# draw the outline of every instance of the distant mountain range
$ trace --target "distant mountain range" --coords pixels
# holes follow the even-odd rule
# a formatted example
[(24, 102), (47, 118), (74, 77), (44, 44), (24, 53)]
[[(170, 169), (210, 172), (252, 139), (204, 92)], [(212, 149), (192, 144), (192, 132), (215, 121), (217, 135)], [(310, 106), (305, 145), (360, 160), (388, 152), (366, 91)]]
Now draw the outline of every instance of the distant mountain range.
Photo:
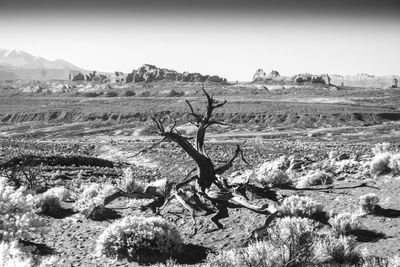
[(34, 56), (23, 51), (0, 49), (0, 80), (16, 80), (14, 79), (33, 80), (68, 79), (68, 75), (71, 70), (85, 71), (84, 70), (62, 59), (51, 61), (41, 57)]

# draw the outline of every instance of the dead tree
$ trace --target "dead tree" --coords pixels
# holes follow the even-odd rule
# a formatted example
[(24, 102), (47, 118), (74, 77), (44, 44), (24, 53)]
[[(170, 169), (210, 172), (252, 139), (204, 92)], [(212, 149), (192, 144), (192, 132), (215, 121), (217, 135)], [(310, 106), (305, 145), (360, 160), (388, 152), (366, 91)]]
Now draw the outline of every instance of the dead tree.
[[(247, 201), (246, 197), (236, 191), (224, 180), (219, 177), (232, 167), (234, 161), (240, 156), (244, 161), (243, 152), (240, 146), (237, 146), (234, 154), (223, 165), (215, 166), (213, 162), (207, 153), (205, 146), (205, 136), (207, 128), (213, 125), (223, 125), (224, 123), (217, 120), (213, 119), (212, 115), (215, 110), (222, 107), (226, 104), (226, 100), (222, 102), (215, 99), (206, 92), (203, 87), (203, 91), (207, 99), (206, 112), (202, 115), (195, 112), (190, 102), (186, 100), (190, 110), (189, 115), (194, 119), (190, 122), (198, 128), (194, 145), (175, 128), (176, 123), (167, 130), (164, 126), (165, 119), (154, 116), (152, 118), (158, 130), (158, 134), (164, 138), (156, 144), (166, 141), (172, 141), (178, 144), (197, 164), (197, 168), (191, 171), (182, 182), (174, 184), (170, 191), (166, 193), (164, 205), (160, 208), (160, 212), (166, 206), (171, 199), (176, 198), (185, 208), (189, 210), (195, 225), (194, 215), (194, 211), (184, 198), (184, 186), (194, 181), (196, 188), (195, 194), (201, 198), (209, 200), (218, 211), (216, 215), (211, 219), (220, 229), (224, 226), (218, 221), (229, 216), (227, 208), (234, 207), (243, 207), (258, 213), (269, 215), (276, 212), (275, 207), (266, 205), (260, 207), (253, 205)], [(196, 174), (192, 175), (193, 174), (196, 170)]]

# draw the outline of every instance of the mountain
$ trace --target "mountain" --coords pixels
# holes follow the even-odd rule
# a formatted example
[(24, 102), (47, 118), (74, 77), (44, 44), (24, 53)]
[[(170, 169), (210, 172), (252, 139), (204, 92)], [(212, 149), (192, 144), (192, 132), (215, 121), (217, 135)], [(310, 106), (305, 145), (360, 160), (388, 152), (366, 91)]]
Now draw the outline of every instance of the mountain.
[(0, 49), (0, 80), (12, 80), (16, 79), (27, 80), (39, 80), (62, 79), (67, 79), (70, 71), (75, 70), (83, 71), (82, 69), (66, 61), (59, 59), (53, 61), (40, 57), (34, 56), (21, 50), (12, 50)]

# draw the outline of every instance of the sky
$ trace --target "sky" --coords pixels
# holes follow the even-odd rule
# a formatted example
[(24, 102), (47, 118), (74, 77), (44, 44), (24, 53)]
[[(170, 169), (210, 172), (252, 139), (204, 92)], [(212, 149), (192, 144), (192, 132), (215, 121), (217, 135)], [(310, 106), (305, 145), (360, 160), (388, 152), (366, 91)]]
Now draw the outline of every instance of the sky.
[(344, 75), (362, 73), (381, 75), (400, 74), (400, 1), (394, 0), (352, 0), (320, 1), (314, 0), (209, 0), (198, 1), (182, 0), (113, 0), (65, 1), (49, 0), (21, 1), (1, 0), (0, 5), (0, 48), (22, 50), (31, 54), (53, 60), (61, 58), (87, 70), (129, 72), (145, 63), (180, 71), (197, 72), (225, 77), (229, 80), (250, 80), (257, 69), (261, 68), (268, 72), (274, 69), (286, 76), (307, 72), (315, 74), (327, 73)]

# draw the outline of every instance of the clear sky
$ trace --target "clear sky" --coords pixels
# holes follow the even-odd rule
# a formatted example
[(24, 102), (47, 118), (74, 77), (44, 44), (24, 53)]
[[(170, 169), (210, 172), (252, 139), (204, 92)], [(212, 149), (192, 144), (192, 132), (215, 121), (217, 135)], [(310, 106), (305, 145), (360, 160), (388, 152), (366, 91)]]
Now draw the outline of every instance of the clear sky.
[(380, 75), (400, 74), (400, 4), (390, 0), (372, 1), (348, 1), (340, 0), (327, 2), (321, 1), (282, 0), (269, 1), (209, 0), (193, 2), (180, 0), (160, 1), (93, 1), (39, 1), (4, 1), (0, 2), (0, 48), (17, 49), (52, 60), (62, 58), (84, 69), (103, 71), (130, 71), (145, 63), (177, 70), (219, 75), (232, 80), (250, 80), (256, 69), (261, 68), (268, 72), (272, 69), (277, 70), (284, 76), (303, 72), (348, 74), (365, 73)]

